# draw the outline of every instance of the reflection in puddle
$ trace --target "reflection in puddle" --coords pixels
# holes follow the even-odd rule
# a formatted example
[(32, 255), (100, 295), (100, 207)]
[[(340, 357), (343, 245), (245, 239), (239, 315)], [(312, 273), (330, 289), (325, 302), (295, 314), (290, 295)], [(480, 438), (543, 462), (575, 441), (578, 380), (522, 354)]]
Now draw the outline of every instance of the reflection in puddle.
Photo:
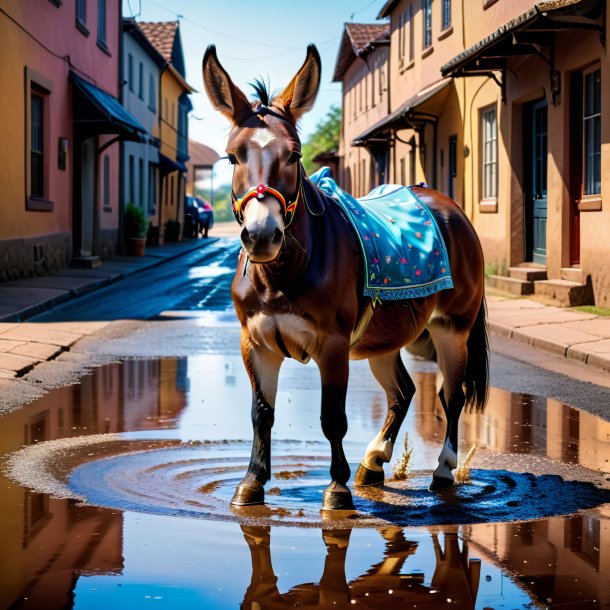
[[(440, 607), (447, 603), (460, 608), (582, 607), (601, 608), (610, 604), (610, 504), (568, 517), (555, 517), (518, 523), (484, 523), (454, 526), (346, 529), (332, 522), (318, 530), (236, 524), (88, 507), (27, 490), (0, 477), (0, 607), (24, 608), (159, 607), (168, 608), (239, 607), (275, 608), (298, 605), (308, 607)], [(62, 388), (0, 419), (0, 455), (7, 455), (23, 446), (57, 439), (119, 432), (127, 445), (154, 438), (159, 443), (183, 443), (235, 439), (238, 453), (248, 452), (250, 389), (239, 358), (208, 356), (186, 360), (134, 361), (103, 367), (74, 387)], [(554, 468), (565, 476), (587, 476), (587, 469), (610, 473), (610, 423), (555, 401), (492, 389), (489, 407), (483, 415), (463, 415), (460, 448), (465, 452), (475, 441), (479, 448), (473, 467), (493, 470), (506, 468), (543, 474)], [(298, 439), (297, 455), (310, 454), (323, 479), (327, 457), (319, 425), (319, 382), (316, 367), (287, 366), (282, 370), (274, 436), (280, 443)], [(414, 447), (414, 470), (431, 470), (444, 434), (443, 412), (436, 398), (436, 374), (421, 372), (413, 375), (418, 391), (404, 426)], [(348, 397), (350, 423), (346, 451), (351, 462), (356, 464), (385, 415), (385, 397), (370, 380), (367, 367), (358, 363)], [(278, 478), (270, 484), (280, 489), (280, 495), (267, 497), (280, 505), (305, 478)], [(277, 472), (312, 471), (294, 461), (284, 468), (278, 452)], [(213, 485), (201, 493), (208, 496), (222, 496), (223, 484)]]

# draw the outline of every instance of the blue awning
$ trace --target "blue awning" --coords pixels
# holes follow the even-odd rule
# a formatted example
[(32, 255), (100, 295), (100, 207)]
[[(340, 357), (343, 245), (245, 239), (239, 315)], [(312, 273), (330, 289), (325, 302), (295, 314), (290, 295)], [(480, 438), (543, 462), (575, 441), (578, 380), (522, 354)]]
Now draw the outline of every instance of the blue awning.
[(140, 136), (147, 133), (145, 128), (123, 107), (117, 99), (102, 89), (71, 72), (70, 79), (74, 86), (74, 121), (76, 126), (88, 136), (103, 134), (118, 134), (127, 139), (139, 140)]

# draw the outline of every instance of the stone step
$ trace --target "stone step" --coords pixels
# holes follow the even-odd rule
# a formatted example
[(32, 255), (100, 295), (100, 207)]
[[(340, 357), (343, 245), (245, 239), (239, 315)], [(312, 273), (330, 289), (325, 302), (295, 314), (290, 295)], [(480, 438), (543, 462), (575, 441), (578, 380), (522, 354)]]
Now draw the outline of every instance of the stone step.
[(93, 268), (101, 266), (102, 262), (99, 256), (82, 256), (80, 257), (74, 257), (70, 263), (70, 267), (77, 268)]
[(509, 267), (508, 271), (511, 278), (517, 279), (530, 282), (547, 279), (547, 273), (546, 268), (541, 267), (523, 266), (519, 266), (517, 267)]
[(505, 276), (493, 275), (489, 275), (486, 279), (487, 285), (502, 291), (521, 296), (524, 295), (533, 294), (534, 290), (534, 284), (531, 282)]
[(582, 269), (579, 267), (570, 267), (566, 268), (561, 268), (561, 279), (571, 281), (582, 284)]
[(554, 279), (550, 280), (542, 280), (534, 282), (534, 294), (552, 300), (555, 305), (565, 307), (594, 304), (593, 294), (590, 286), (576, 282), (560, 279)]

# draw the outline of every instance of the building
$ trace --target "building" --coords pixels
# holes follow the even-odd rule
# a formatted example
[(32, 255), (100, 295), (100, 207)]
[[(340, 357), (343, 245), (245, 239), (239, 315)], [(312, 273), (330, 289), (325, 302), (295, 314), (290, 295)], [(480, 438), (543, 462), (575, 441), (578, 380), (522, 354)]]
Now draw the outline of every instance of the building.
[[(355, 139), (361, 132), (388, 114), (388, 74), (389, 26), (385, 24), (365, 24), (350, 23), (345, 24), (332, 81), (342, 83), (342, 98), (343, 112), (339, 148), (339, 172), (336, 176), (346, 190), (358, 197), (370, 192), (371, 186), (386, 182), (388, 161), (386, 144), (372, 140), (364, 145)], [(335, 158), (331, 151), (330, 157), (331, 165)]]
[(186, 192), (191, 195), (196, 195), (201, 196), (213, 203), (213, 195), (214, 191), (213, 178), (213, 173), (214, 165), (220, 158), (219, 154), (212, 148), (199, 142), (193, 140), (189, 140), (189, 152), (190, 158), (187, 164), (187, 179)]
[(159, 241), (172, 241), (178, 239), (180, 227), (183, 221), (185, 191), (186, 187), (186, 162), (189, 158), (188, 147), (188, 112), (193, 108), (188, 95), (195, 90), (185, 81), (185, 66), (178, 21), (174, 22), (142, 22), (138, 24), (148, 39), (167, 62), (162, 70), (159, 91), (159, 108), (158, 113), (160, 146), (159, 159), (160, 193), (158, 209), (151, 220), (154, 226), (159, 228)]
[(119, 0), (105, 0), (95, 4), (77, 0), (33, 0), (27, 3), (9, 0), (0, 8), (0, 48), (5, 62), (0, 74), (2, 115), (0, 158), (3, 169), (0, 179), (0, 203), (3, 221), (0, 225), (0, 279), (7, 280), (48, 273), (71, 263), (92, 264), (101, 257), (112, 257), (117, 242), (119, 223), (119, 140), (138, 138), (145, 130), (118, 102), (120, 38), (118, 25), (121, 12)]
[[(344, 77), (344, 123), (355, 122), (359, 112), (366, 123), (352, 138), (353, 130), (346, 130), (341, 152), (344, 171), (339, 177), (342, 185), (360, 196), (377, 183), (379, 173), (361, 168), (355, 183), (350, 155), (356, 145), (375, 152), (370, 161), (387, 158), (386, 181), (407, 184), (424, 182), (454, 198), (472, 221), (483, 243), (489, 284), (521, 294), (537, 293), (567, 306), (587, 302), (610, 305), (610, 275), (608, 271), (608, 248), (603, 237), (610, 228), (610, 211), (603, 207), (603, 195), (607, 187), (610, 133), (601, 118), (610, 102), (610, 89), (605, 87), (607, 66), (604, 39), (607, 23), (605, 0), (550, 0), (535, 3), (531, 0), (491, 0), (469, 3), (467, 15), (462, 14), (465, 4), (449, 0), (387, 0), (378, 17), (389, 19), (390, 45), (388, 60), (388, 111), (376, 122), (360, 108), (358, 93), (348, 94), (349, 85)], [(345, 30), (338, 59), (349, 55)], [(365, 70), (365, 61), (353, 64)], [(356, 82), (367, 83), (361, 75)]]
[[(121, 179), (121, 202), (123, 210), (128, 202), (140, 206), (151, 220), (151, 224), (157, 216), (159, 185), (159, 159), (160, 137), (159, 112), (159, 87), (162, 71), (166, 65), (166, 60), (152, 44), (138, 25), (133, 19), (123, 19), (122, 85), (121, 97), (124, 107), (143, 125), (147, 132), (140, 142), (126, 142), (122, 144)], [(158, 237), (158, 230), (153, 232)]]

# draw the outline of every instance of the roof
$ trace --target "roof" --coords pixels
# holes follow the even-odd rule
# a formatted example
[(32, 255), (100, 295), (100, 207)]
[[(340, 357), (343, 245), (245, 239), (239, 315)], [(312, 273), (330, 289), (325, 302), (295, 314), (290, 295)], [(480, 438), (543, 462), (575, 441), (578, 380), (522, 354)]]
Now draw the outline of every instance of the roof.
[[(437, 95), (446, 89), (453, 80), (450, 78), (444, 78), (421, 90), (403, 103), (394, 111), (354, 138), (353, 145), (361, 145), (377, 135), (380, 135), (383, 131), (402, 126), (405, 120), (415, 113), (417, 108)], [(411, 117), (412, 121), (417, 117)]]
[(334, 82), (340, 81), (347, 70), (354, 60), (359, 57), (364, 57), (373, 50), (380, 46), (389, 46), (390, 42), (390, 27), (389, 23), (379, 24), (346, 23), (344, 29), (336, 62), (333, 78)]
[(188, 164), (190, 166), (212, 166), (221, 156), (212, 148), (206, 145), (191, 139), (189, 139), (189, 148), (190, 160)]
[[(597, 22), (602, 10), (600, 0), (547, 0), (538, 2), (531, 8), (503, 25), (494, 32), (463, 52), (441, 67), (441, 73), (445, 76), (450, 75), (459, 76), (469, 72), (474, 74), (504, 68), (507, 56), (532, 54), (532, 42), (543, 47), (553, 44), (552, 35), (555, 31), (580, 28), (601, 30), (602, 26)], [(519, 37), (517, 33), (525, 31), (536, 37), (534, 41)]]
[(174, 44), (179, 25), (178, 21), (171, 21), (169, 22), (138, 22), (138, 26), (144, 33), (149, 40), (168, 63), (172, 61), (172, 56)]
[(166, 58), (160, 53), (133, 18), (123, 18), (123, 31), (130, 34), (139, 44), (143, 49), (153, 60), (160, 68), (167, 63)]
[(139, 134), (145, 134), (146, 130), (113, 96), (102, 89), (78, 76), (74, 72), (70, 72), (70, 79), (78, 92), (82, 97), (74, 106), (75, 122), (93, 133), (118, 133), (128, 138), (137, 139)]

